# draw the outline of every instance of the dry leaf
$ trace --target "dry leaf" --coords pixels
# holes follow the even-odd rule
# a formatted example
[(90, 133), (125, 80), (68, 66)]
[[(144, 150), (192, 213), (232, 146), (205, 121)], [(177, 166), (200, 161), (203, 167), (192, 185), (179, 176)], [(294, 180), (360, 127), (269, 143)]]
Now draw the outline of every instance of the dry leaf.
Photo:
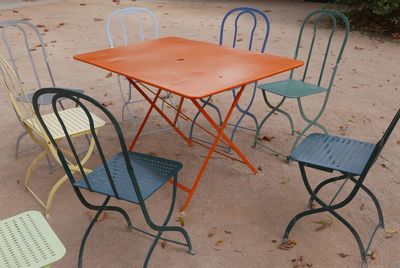
[(369, 256), (371, 260), (375, 260), (377, 256), (377, 253), (374, 249), (370, 254), (366, 255)]
[(325, 220), (314, 221), (314, 223), (321, 225), (317, 227), (316, 226), (315, 231), (320, 231), (332, 225), (333, 222), (329, 219)]
[(80, 3), (80, 6), (86, 6), (88, 4), (84, 3)]
[(209, 238), (213, 237), (216, 233), (217, 232), (213, 230), (208, 233), (208, 238)]
[(107, 78), (108, 78), (112, 76), (112, 72), (110, 72), (104, 77)]
[(345, 126), (341, 126), (339, 127), (339, 131), (340, 135), (345, 136), (346, 134), (346, 132), (348, 127), (345, 123)]
[(164, 239), (161, 243), (161, 246), (164, 250), (165, 248), (167, 243)]
[(361, 211), (365, 208), (365, 204), (363, 202), (360, 206), (360, 211)]
[(239, 42), (243, 41), (243, 38), (239, 38), (238, 37), (237, 42)]
[(183, 217), (177, 217), (179, 218), (176, 220), (177, 223), (178, 221), (183, 228), (185, 225), (185, 218)]
[(271, 140), (272, 142), (272, 139), (276, 138), (272, 136), (263, 136), (261, 139), (261, 140), (270, 142)]
[(39, 27), (44, 27), (46, 26), (42, 24), (38, 24), (35, 26), (41, 28)]
[(215, 246), (222, 246), (224, 244), (224, 240), (217, 240), (219, 241), (215, 242)]
[[(97, 222), (100, 222), (108, 218), (108, 214), (106, 212), (102, 212), (98, 218), (97, 217)], [(95, 217), (96, 213), (97, 212), (91, 211), (86, 211), (85, 215), (89, 218), (90, 222)]]
[(94, 18), (94, 21), (103, 21), (103, 19), (101, 18)]
[(286, 242), (281, 243), (278, 247), (278, 249), (283, 250), (288, 250), (292, 248), (296, 245), (297, 245), (297, 241), (293, 240), (289, 240)]
[(44, 30), (44, 32), (48, 32), (49, 31), (46, 27)]
[(12, 10), (13, 13), (19, 13), (19, 11), (17, 10)]
[(102, 106), (107, 107), (114, 104), (112, 101), (104, 101), (102, 104)]
[(386, 228), (384, 229), (385, 233), (385, 238), (388, 239), (392, 238), (394, 234), (398, 233), (399, 231), (398, 229), (392, 228)]
[(267, 12), (271, 12), (271, 10), (267, 9), (265, 9), (264, 12), (269, 13)]
[(305, 261), (303, 256), (300, 256), (298, 259), (294, 259), (290, 261), (294, 262), (294, 266), (293, 266), (294, 268), (307, 267), (312, 267), (312, 263), (310, 263)]
[(276, 243), (278, 241), (274, 239), (275, 240), (271, 240), (272, 243)]
[(232, 234), (232, 232), (227, 230), (223, 231), (227, 234)]
[(258, 170), (261, 171), (263, 170), (261, 166), (258, 166)]
[(364, 48), (356, 46), (353, 48), (356, 50), (364, 50)]
[(398, 144), (400, 145), (400, 140), (398, 140), (397, 143)]
[(339, 255), (339, 256), (343, 258), (347, 257), (348, 256), (350, 255), (348, 254), (346, 254), (342, 252), (337, 254)]

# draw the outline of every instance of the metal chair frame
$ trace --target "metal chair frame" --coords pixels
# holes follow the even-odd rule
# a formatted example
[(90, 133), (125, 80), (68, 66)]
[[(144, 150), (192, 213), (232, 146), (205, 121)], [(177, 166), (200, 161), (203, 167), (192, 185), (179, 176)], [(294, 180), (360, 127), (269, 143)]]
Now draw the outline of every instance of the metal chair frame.
[[(85, 244), (89, 234), (101, 213), (106, 210), (119, 212), (123, 216), (127, 223), (128, 230), (136, 230), (140, 232), (155, 237), (145, 258), (144, 267), (147, 267), (152, 253), (159, 239), (187, 247), (190, 254), (194, 253), (189, 236), (184, 228), (175, 226), (167, 226), (172, 214), (176, 198), (177, 180), (177, 173), (173, 177), (173, 190), (171, 204), (166, 217), (162, 225), (157, 225), (152, 221), (147, 209), (143, 195), (138, 183), (134, 168), (131, 163), (124, 137), (116, 119), (107, 109), (91, 97), (72, 91), (61, 89), (50, 88), (48, 89), (42, 89), (35, 93), (33, 100), (34, 109), (43, 128), (49, 138), (50, 142), (62, 164), (66, 172), (76, 194), (83, 205), (89, 209), (97, 211), (96, 214), (90, 223), (83, 237), (79, 252), (78, 267), (82, 267), (83, 263), (83, 256)], [(90, 130), (103, 166), (106, 172), (108, 181), (112, 190), (112, 195), (106, 195), (104, 202), (100, 206), (92, 204), (86, 200), (79, 187), (75, 186), (77, 181), (73, 174), (76, 169), (80, 172), (89, 192), (93, 192), (91, 184), (87, 177), (87, 171), (83, 166), (79, 158), (74, 145), (71, 140), (67, 129), (60, 115), (56, 104), (60, 98), (66, 98), (76, 103), (85, 113), (90, 125)], [(109, 164), (108, 164), (99, 140), (92, 115), (87, 108), (82, 102), (83, 100), (91, 104), (103, 112), (106, 117), (110, 120), (118, 137), (124, 162), (137, 197), (137, 199), (146, 222), (151, 229), (157, 232), (156, 235), (140, 229), (133, 226), (127, 212), (121, 208), (116, 206), (108, 206), (109, 201), (113, 196), (117, 199), (121, 199), (120, 194), (115, 186), (114, 179), (111, 174)], [(52, 136), (40, 113), (40, 106), (37, 104), (39, 97), (45, 94), (54, 94), (52, 103), (54, 112), (55, 113), (67, 139), (75, 164), (65, 158), (64, 153)], [(184, 236), (186, 243), (181, 242), (161, 237), (164, 232), (179, 232)], [(137, 203), (135, 202), (123, 199), (127, 202)]]
[[(49, 144), (47, 142), (47, 137), (41, 128), (35, 114), (31, 103), (17, 100), (18, 98), (25, 99), (29, 99), (25, 93), (21, 83), (12, 69), (12, 68), (1, 55), (0, 57), (0, 80), (7, 91), (7, 94), (20, 122), (21, 122), (27, 133), (36, 144), (41, 147), (43, 151), (32, 161), (27, 170), (24, 180), (25, 189), (29, 191), (35, 198), (45, 209), (45, 212), (48, 217), (51, 209), (54, 196), (59, 187), (66, 181), (67, 175), (64, 176), (54, 184), (48, 196), (46, 203), (41, 200), (38, 196), (29, 186), (29, 182), (34, 169), (40, 160), (52, 153), (60, 164), (61, 163)], [(89, 130), (84, 128), (79, 122), (73, 122), (77, 130), (74, 134), (74, 137), (85, 135), (87, 139), (88, 137)], [(93, 136), (89, 141), (88, 149), (81, 159), (83, 163), (87, 162), (93, 152), (94, 146)], [(64, 112), (73, 116), (73, 112), (77, 109), (76, 107), (71, 109), (65, 109)], [(57, 142), (66, 137), (61, 136), (57, 137)], [(102, 127), (101, 122), (96, 127)], [(65, 153), (69, 153), (66, 150)]]
[[(262, 25), (266, 26), (265, 32), (260, 50), (261, 54), (265, 52), (270, 30), (270, 21), (267, 15), (263, 12), (257, 9), (249, 7), (239, 7), (231, 10), (225, 15), (221, 23), (219, 45), (223, 45), (225, 26), (227, 19), (234, 14), (236, 17), (234, 23), (234, 32), (232, 44), (232, 48), (236, 48), (238, 31), (238, 22), (241, 16), (248, 13), (253, 19), (253, 25), (250, 32), (248, 48), (249, 51), (253, 50), (253, 42), (255, 30), (257, 29), (257, 15), (261, 17)], [(257, 82), (252, 83), (254, 86), (250, 100), (246, 107), (241, 107), (239, 103), (235, 106), (241, 114), (235, 124), (230, 124), (233, 128), (230, 138), (232, 141), (238, 128), (255, 131), (260, 127), (256, 116), (249, 111), (254, 101), (257, 90)], [(220, 126), (222, 123), (222, 117), (219, 108), (214, 104), (210, 102), (211, 96), (206, 99), (200, 99), (203, 109), (208, 106), (214, 109), (217, 113)], [(245, 116), (250, 117), (254, 122), (256, 128), (254, 129), (239, 126)], [(190, 139), (196, 138), (193, 135), (193, 131), (196, 121), (201, 112), (197, 112), (193, 119), (190, 129), (189, 134)], [(231, 91), (234, 99), (237, 95), (236, 88)], [(230, 146), (225, 148), (230, 152)], [(200, 141), (207, 142), (202, 140)]]
[[(313, 93), (300, 97), (296, 97), (299, 110), (302, 118), (307, 124), (298, 134), (295, 130), (293, 120), (290, 115), (290, 114), (283, 110), (281, 108), (286, 99), (291, 97), (281, 95), (282, 99), (275, 106), (269, 101), (266, 92), (269, 84), (260, 85), (259, 87), (266, 86), (262, 90), (263, 98), (265, 103), (271, 110), (262, 120), (257, 129), (253, 144), (255, 148), (257, 144), (287, 158), (289, 156), (259, 142), (259, 138), (260, 132), (265, 123), (273, 113), (281, 113), (289, 120), (291, 131), (291, 135), (298, 135), (292, 145), (290, 152), (292, 152), (301, 139), (312, 126), (314, 126), (320, 129), (326, 134), (328, 134), (327, 129), (321, 124), (318, 121), (322, 115), (327, 105), (337, 70), (339, 65), (348, 39), (350, 28), (348, 19), (344, 14), (335, 10), (326, 9), (322, 9), (311, 12), (302, 23), (299, 34), (294, 55), (294, 58), (297, 59), (301, 46), (302, 35), (305, 27), (311, 19), (316, 18), (313, 28), (313, 33), (309, 48), (304, 71), (300, 81), (305, 82), (311, 60), (318, 27), (326, 17), (331, 20), (332, 26), (325, 52), (318, 80), (317, 86), (322, 88), (321, 84), (323, 77), (333, 37), (337, 29), (338, 19), (343, 23), (345, 30), (343, 39), (329, 82), (328, 87), (324, 89), (325, 93), (325, 97), (320, 110), (314, 118), (306, 115), (304, 111), (301, 99), (309, 95), (317, 94), (318, 93)], [(294, 70), (291, 70), (288, 81), (293, 80)]]
[[(287, 243), (289, 234), (297, 221), (306, 216), (324, 212), (328, 212), (346, 226), (350, 231), (354, 237), (358, 245), (361, 256), (363, 266), (367, 266), (367, 255), (376, 232), (379, 227), (384, 229), (384, 220), (382, 210), (378, 200), (372, 192), (363, 183), (369, 171), (379, 156), (384, 146), (400, 118), (400, 108), (382, 137), (375, 146), (371, 154), (362, 171), (359, 175), (340, 171), (341, 175), (326, 179), (320, 183), (313, 189), (310, 184), (306, 172), (305, 167), (321, 170), (327, 172), (336, 171), (330, 167), (315, 165), (297, 160), (298, 162), (303, 181), (306, 188), (311, 197), (310, 198), (306, 210), (296, 215), (289, 223), (285, 231), (282, 242)], [(374, 229), (365, 248), (359, 235), (354, 227), (339, 214), (336, 210), (344, 207), (352, 201), (361, 188), (372, 200), (376, 208), (378, 216), (378, 223)], [(319, 191), (327, 185), (338, 181), (343, 181), (338, 190), (334, 195), (330, 202), (328, 203), (319, 198), (318, 195)], [(354, 186), (348, 196), (341, 201), (334, 203), (337, 197), (348, 181), (353, 182)], [(312, 205), (315, 200), (321, 207), (314, 209)]]
[[(159, 39), (159, 34), (158, 21), (156, 15), (147, 8), (135, 7), (130, 7), (117, 10), (111, 13), (108, 17), (106, 21), (106, 32), (108, 43), (111, 48), (115, 47), (115, 43), (111, 31), (111, 24), (114, 18), (117, 18), (119, 22), (119, 29), (122, 34), (123, 40), (123, 45), (129, 45), (129, 40), (125, 20), (125, 15), (136, 15), (139, 19), (139, 37), (141, 42), (145, 42), (144, 25), (143, 16), (148, 16), (151, 18), (153, 25), (153, 34), (154, 39)], [(145, 99), (133, 100), (132, 87), (130, 83), (121, 75), (117, 75), (118, 84), (123, 102), (122, 111), (122, 122), (125, 122), (125, 109), (128, 113), (128, 115), (134, 126), (135, 124), (135, 120), (133, 114), (130, 110), (128, 105), (131, 104), (141, 102)], [(175, 106), (175, 103), (170, 93), (168, 93), (164, 96), (161, 97), (164, 99), (168, 99), (173, 106)], [(124, 89), (123, 88), (123, 80), (127, 83), (128, 87), (128, 97), (126, 98)], [(159, 129), (161, 130), (152, 131), (144, 134), (144, 135), (149, 134), (160, 132), (167, 129)], [(162, 109), (164, 109), (164, 103), (162, 103)], [(179, 121), (178, 124), (179, 127)]]
[[(44, 41), (38, 29), (29, 21), (16, 19), (1, 21), (0, 24), (3, 28), (1, 34), (3, 43), (9, 56), (9, 60), (18, 79), (22, 81), (14, 52), (8, 38), (7, 31), (12, 28), (19, 30), (23, 37), (25, 47), (34, 75), (37, 86), (36, 88), (42, 88), (44, 84), (42, 81), (43, 76), (40, 75), (37, 67), (37, 63), (33, 60), (32, 50), (37, 48), (40, 49), (47, 75), (50, 82), (50, 86), (55, 87), (55, 83), (53, 74), (49, 64), (48, 55), (46, 50)], [(17, 159), (21, 153), (28, 151), (36, 147), (36, 146), (20, 152), (20, 143), (23, 138), (28, 135), (28, 131), (23, 131), (17, 138), (15, 146), (15, 158)], [(34, 40), (29, 38), (27, 30), (35, 34), (34, 39), (40, 43), (36, 46), (32, 46), (32, 41)], [(53, 166), (48, 155), (46, 155), (49, 171), (53, 170)], [(17, 99), (17, 101), (26, 101), (30, 102), (31, 100), (30, 94), (28, 93), (26, 98), (22, 99)], [(22, 126), (23, 124), (17, 113), (17, 118)], [(49, 104), (45, 102), (40, 104), (43, 105)], [(83, 90), (79, 90), (77, 91), (83, 92)], [(59, 105), (62, 105), (61, 100)]]

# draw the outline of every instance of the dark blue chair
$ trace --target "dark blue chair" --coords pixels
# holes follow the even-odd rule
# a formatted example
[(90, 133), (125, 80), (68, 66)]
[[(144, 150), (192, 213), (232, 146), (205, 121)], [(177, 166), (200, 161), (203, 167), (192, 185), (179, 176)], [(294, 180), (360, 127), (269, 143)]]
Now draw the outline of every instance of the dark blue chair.
[[(221, 23), (219, 41), (219, 45), (228, 45), (226, 38), (224, 40), (224, 33), (229, 30), (229, 27), (225, 24), (229, 18), (234, 18), (233, 32), (233, 36), (232, 40), (228, 40), (232, 47), (236, 48), (238, 42), (239, 26), (239, 19), (244, 15), (249, 15), (253, 23), (251, 29), (245, 34), (248, 34), (248, 38), (243, 42), (247, 42), (247, 49), (250, 51), (258, 51), (264, 54), (270, 31), (270, 22), (268, 17), (264, 12), (254, 8), (248, 7), (239, 7), (231, 10), (225, 15)], [(256, 117), (249, 111), (254, 101), (257, 88), (257, 82), (254, 83), (247, 86), (253, 86), (253, 91), (248, 103), (243, 107), (238, 104), (236, 106), (237, 110), (241, 113), (235, 124), (230, 124), (233, 128), (230, 138), (232, 141), (238, 128), (242, 128), (248, 130), (255, 131), (260, 127)], [(216, 105), (211, 102), (211, 96), (206, 99), (199, 100), (203, 103), (202, 107), (204, 108), (208, 106), (214, 109), (217, 113), (220, 124), (222, 124), (222, 118), (220, 110)], [(255, 125), (255, 129), (252, 129), (240, 126), (241, 123), (245, 116), (247, 116), (251, 118)], [(254, 40), (255, 38), (255, 31), (259, 28), (265, 26), (265, 30), (262, 35), (260, 44), (255, 44)], [(197, 112), (192, 122), (189, 133), (190, 139), (195, 138), (193, 135), (194, 126), (201, 112)], [(236, 89), (232, 89), (233, 98), (236, 98)], [(230, 150), (230, 146), (226, 149)]]
[[(114, 116), (98, 102), (88, 96), (75, 91), (55, 88), (46, 88), (36, 91), (33, 97), (33, 106), (39, 121), (49, 138), (48, 144), (52, 144), (55, 155), (62, 164), (79, 199), (84, 206), (97, 212), (85, 233), (81, 243), (78, 262), (78, 267), (82, 267), (84, 246), (90, 232), (102, 212), (106, 210), (120, 212), (125, 219), (129, 230), (136, 230), (155, 238), (145, 258), (144, 267), (148, 265), (151, 255), (159, 239), (188, 247), (189, 253), (194, 254), (189, 236), (183, 227), (173, 226), (167, 226), (173, 212), (176, 196), (178, 171), (182, 168), (182, 163), (136, 152), (128, 152), (121, 130)], [(60, 99), (70, 100), (84, 111), (90, 126), (90, 133), (93, 137), (101, 162), (92, 172), (84, 168), (73, 143), (68, 133), (69, 129), (64, 122), (57, 105)], [(107, 160), (105, 156), (105, 151), (96, 132), (92, 116), (85, 104), (89, 104), (102, 112), (111, 123), (117, 136), (116, 144), (120, 143), (121, 151)], [(145, 201), (172, 178), (173, 183), (172, 200), (166, 217), (162, 225), (157, 225), (152, 221), (147, 209)], [(48, 94), (52, 94), (52, 106), (55, 114), (65, 134), (70, 153), (66, 153), (65, 149), (55, 142), (49, 129), (42, 117), (40, 110), (39, 97)], [(133, 226), (127, 213), (122, 208), (107, 205), (112, 197), (139, 205), (148, 226), (158, 234), (153, 234)], [(105, 199), (100, 206), (92, 204), (86, 200), (81, 190), (85, 190), (103, 195)], [(161, 237), (164, 231), (181, 233), (184, 237), (185, 243)], [(70, 170), (79, 170), (82, 178), (77, 178)]]
[[(377, 199), (374, 195), (363, 183), (369, 171), (375, 162), (400, 118), (400, 109), (399, 109), (382, 138), (375, 144), (342, 137), (314, 133), (305, 138), (292, 152), (290, 159), (298, 162), (305, 187), (311, 196), (306, 210), (296, 215), (289, 223), (284, 234), (283, 241), (287, 244), (289, 233), (297, 221), (305, 216), (325, 212), (329, 212), (341, 222), (350, 230), (357, 242), (361, 255), (363, 265), (367, 265), (367, 253), (378, 227), (384, 228), (384, 223), (383, 214), (379, 203)], [(359, 235), (353, 226), (335, 211), (344, 207), (352, 201), (360, 189), (367, 193), (374, 203), (376, 207), (378, 216), (378, 223), (374, 229), (366, 247), (365, 248)], [(307, 178), (305, 167), (316, 169), (328, 172), (339, 172), (340, 175), (321, 181), (313, 190)], [(342, 182), (338, 190), (334, 195), (328, 204), (317, 196), (323, 187), (334, 182), (338, 182)], [(335, 202), (336, 198), (343, 189), (347, 182), (351, 182), (355, 184), (348, 196), (339, 202)], [(314, 208), (313, 204), (314, 200), (320, 207)]]

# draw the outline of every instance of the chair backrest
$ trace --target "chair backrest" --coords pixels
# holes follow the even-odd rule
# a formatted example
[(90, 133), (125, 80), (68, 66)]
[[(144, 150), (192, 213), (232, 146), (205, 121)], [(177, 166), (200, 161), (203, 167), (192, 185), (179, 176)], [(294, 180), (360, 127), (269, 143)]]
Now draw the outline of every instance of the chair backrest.
[[(23, 81), (16, 59), (21, 57), (22, 53), (28, 56), (36, 82), (37, 86), (31, 89), (37, 89), (46, 86), (55, 86), (53, 75), (49, 63), (44, 41), (38, 29), (31, 23), (25, 20), (7, 20), (0, 22), (0, 26), (2, 26), (2, 41), (8, 53), (9, 59), (18, 78), (22, 83)], [(12, 42), (12, 39), (19, 35), (23, 36), (23, 46), (25, 49), (21, 50), (19, 44), (17, 48)], [(42, 54), (37, 56), (43, 59), (44, 66), (39, 65), (39, 60), (35, 60), (34, 53), (37, 54)], [(34, 51), (40, 50), (41, 51), (38, 53)]]
[(153, 27), (153, 38), (157, 40), (159, 36), (158, 27), (158, 22), (157, 18), (153, 12), (146, 8), (134, 7), (120, 9), (115, 11), (109, 15), (106, 21), (106, 31), (108, 42), (111, 48), (116, 45), (116, 41), (111, 31), (111, 24), (114, 19), (118, 19), (119, 26), (119, 30), (122, 35), (123, 40), (123, 44), (126, 45), (129, 43), (128, 31), (127, 30), (126, 21), (127, 15), (132, 15), (138, 19), (139, 35), (140, 41), (145, 41), (144, 26), (144, 21), (146, 17), (150, 17), (152, 21)]
[(270, 29), (270, 22), (268, 16), (263, 12), (257, 9), (249, 7), (239, 7), (231, 10), (225, 15), (222, 21), (220, 31), (220, 37), (219, 44), (222, 45), (224, 41), (224, 32), (227, 31), (226, 27), (226, 23), (227, 19), (232, 17), (234, 20), (234, 30), (232, 43), (232, 47), (235, 48), (237, 44), (238, 40), (239, 27), (238, 23), (241, 16), (246, 14), (251, 16), (252, 20), (252, 26), (247, 40), (248, 44), (248, 50), (255, 50), (254, 44), (254, 40), (255, 34), (257, 27), (261, 27), (265, 26), (265, 32), (262, 37), (262, 41), (259, 50), (262, 54), (265, 50), (269, 35)]
[[(94, 121), (92, 116), (86, 105), (92, 105), (96, 110), (96, 112), (101, 112), (111, 123), (114, 129), (121, 148), (121, 152), (125, 161), (126, 167), (131, 179), (136, 194), (140, 203), (144, 204), (143, 198), (132, 167), (128, 153), (127, 147), (121, 130), (117, 121), (111, 113), (97, 101), (88, 96), (71, 90), (55, 88), (43, 88), (34, 93), (32, 103), (39, 122), (43, 128), (55, 150), (71, 183), (75, 183), (76, 179), (71, 170), (70, 165), (77, 167), (90, 192), (92, 189), (91, 185), (87, 177), (87, 172), (82, 163), (74, 144), (63, 120), (60, 114), (61, 107), (56, 104), (60, 101), (60, 99), (70, 100), (83, 110), (87, 118), (82, 118), (79, 120), (87, 120), (88, 124), (90, 127), (90, 134), (94, 140), (96, 148), (107, 176), (108, 181), (116, 198), (119, 198), (119, 193), (115, 185), (114, 180), (111, 174), (109, 165), (105, 156), (105, 151), (103, 148), (97, 132), (95, 128)], [(73, 158), (66, 158), (65, 153), (65, 147), (62, 151), (58, 143), (56, 143), (48, 127), (44, 121), (40, 109), (40, 105), (38, 104), (39, 98), (46, 94), (55, 94), (52, 98), (52, 107), (60, 125), (64, 132), (68, 146), (68, 148), (72, 154)]]
[[(337, 53), (335, 62), (333, 64), (332, 73), (330, 78), (328, 78), (328, 83), (327, 87), (329, 91), (333, 84), (334, 79), (348, 39), (350, 28), (348, 18), (342, 13), (336, 10), (322, 9), (311, 12), (302, 23), (298, 38), (294, 56), (297, 60), (301, 48), (308, 49), (308, 52), (305, 61), (303, 74), (301, 80), (305, 81), (307, 77), (310, 65), (313, 55), (316, 45), (318, 28), (326, 26), (326, 22), (330, 22), (331, 26), (330, 32), (323, 55), (323, 58), (318, 79), (316, 84), (320, 87), (326, 68), (327, 62), (329, 55), (334, 53), (332, 49), (332, 41), (341, 23), (344, 27), (344, 32), (343, 37), (336, 35), (341, 42), (339, 42), (339, 51), (335, 52)], [(308, 47), (301, 44), (305, 27), (310, 24), (313, 24), (312, 29), (312, 38)], [(289, 77), (292, 78), (295, 70), (292, 70)]]
[[(30, 125), (32, 128), (36, 128), (33, 122), (26, 121), (26, 119), (31, 119), (35, 118), (35, 114), (32, 106), (29, 101), (23, 101), (24, 100), (29, 100), (23, 89), (22, 85), (20, 81), (14, 72), (12, 68), (4, 58), (0, 54), (0, 79), (6, 91), (10, 101), (20, 121)], [(22, 101), (17, 101), (21, 99)]]
[(397, 124), (400, 119), (400, 110), (399, 108), (396, 114), (389, 125), (387, 129), (380, 140), (377, 143), (363, 171), (361, 176), (365, 177), (369, 170), (373, 165), (379, 156), (387, 141)]

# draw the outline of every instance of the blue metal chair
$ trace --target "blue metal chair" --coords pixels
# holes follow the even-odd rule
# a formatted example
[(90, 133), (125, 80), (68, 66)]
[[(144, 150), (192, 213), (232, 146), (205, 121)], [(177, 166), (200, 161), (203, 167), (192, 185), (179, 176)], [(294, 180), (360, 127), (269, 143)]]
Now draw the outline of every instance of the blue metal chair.
[[(303, 180), (306, 188), (311, 197), (306, 210), (298, 214), (291, 220), (286, 229), (283, 238), (284, 243), (288, 241), (288, 237), (290, 232), (297, 221), (306, 216), (323, 212), (328, 212), (345, 225), (353, 235), (358, 245), (363, 263), (363, 265), (367, 265), (367, 253), (378, 227), (384, 228), (384, 223), (383, 214), (379, 203), (377, 199), (374, 195), (363, 183), (370, 169), (371, 169), (400, 118), (400, 109), (399, 109), (383, 136), (376, 144), (347, 138), (314, 133), (305, 138), (292, 152), (290, 159), (298, 162)], [(366, 247), (365, 248), (359, 235), (353, 226), (335, 211), (344, 207), (352, 201), (361, 188), (372, 200), (376, 206), (378, 217), (378, 224), (374, 229)], [(327, 172), (338, 172), (340, 175), (325, 180), (321, 182), (313, 189), (310, 184), (307, 177), (305, 167), (320, 170)], [(340, 181), (342, 182), (338, 190), (328, 204), (317, 195), (326, 185)], [(347, 182), (355, 183), (350, 193), (339, 202), (334, 202)], [(321, 206), (317, 208), (312, 205), (314, 201)]]
[[(79, 254), (78, 267), (82, 267), (83, 261), (83, 254), (86, 241), (92, 228), (103, 211), (107, 210), (119, 212), (125, 218), (129, 230), (136, 230), (155, 238), (145, 258), (144, 267), (148, 265), (151, 255), (159, 239), (188, 247), (189, 253), (194, 254), (189, 236), (183, 227), (167, 226), (173, 212), (176, 196), (178, 170), (182, 169), (182, 163), (157, 157), (134, 152), (128, 152), (122, 132), (114, 116), (97, 101), (83, 94), (63, 89), (50, 88), (37, 91), (33, 98), (33, 106), (41, 125), (48, 136), (49, 142), (53, 147), (68, 176), (73, 188), (82, 204), (86, 207), (97, 212), (90, 224), (83, 237)], [(92, 136), (95, 142), (97, 150), (102, 163), (90, 172), (83, 166), (70, 136), (66, 136), (67, 142), (71, 153), (66, 154), (64, 149), (55, 141), (41, 114), (38, 99), (45, 94), (53, 94), (52, 101), (53, 110), (65, 135), (69, 135), (70, 130), (61, 115), (57, 106), (59, 99), (65, 98), (77, 104), (83, 111), (90, 126)], [(95, 129), (94, 120), (86, 105), (90, 105), (101, 111), (110, 122), (114, 129), (122, 150), (109, 159), (105, 157), (106, 150), (101, 145), (103, 141), (99, 137)], [(162, 225), (157, 225), (152, 221), (147, 209), (145, 202), (149, 197), (170, 180), (172, 180), (173, 189), (171, 205)], [(107, 205), (112, 198), (138, 204), (149, 227), (158, 234), (153, 234), (132, 226), (131, 220), (126, 212), (121, 207)], [(106, 196), (101, 206), (94, 205), (85, 199), (82, 190), (93, 192)], [(183, 235), (186, 243), (181, 242), (161, 237), (164, 232), (177, 232)], [(72, 170), (80, 170), (81, 178), (74, 176)]]
[[(227, 30), (226, 27), (226, 21), (232, 17), (234, 20), (233, 34), (232, 47), (235, 49), (238, 43), (239, 25), (239, 20), (242, 16), (247, 14), (251, 17), (253, 24), (248, 37), (248, 45), (247, 47), (249, 51), (256, 50), (262, 53), (264, 53), (268, 39), (270, 30), (270, 22), (268, 16), (263, 12), (257, 9), (249, 7), (239, 7), (231, 10), (225, 15), (221, 23), (220, 32), (219, 45), (224, 45), (224, 35)], [(254, 101), (257, 87), (257, 82), (247, 86), (253, 87), (253, 91), (248, 103), (245, 107), (241, 107), (238, 103), (236, 107), (241, 114), (235, 124), (228, 124), (234, 127), (233, 128), (230, 138), (232, 141), (238, 128), (242, 128), (247, 130), (254, 131), (259, 128), (259, 125), (256, 117), (251, 113), (249, 111)], [(206, 99), (201, 99), (202, 105), (203, 108), (208, 106), (214, 109), (217, 113), (220, 124), (222, 122), (220, 109), (215, 104), (211, 103), (211, 96)], [(260, 42), (261, 47), (254, 46), (255, 33), (258, 27), (262, 27), (265, 26), (265, 32), (262, 37), (262, 42)], [(239, 126), (246, 115), (250, 117), (254, 122), (256, 128), (254, 129)], [(189, 137), (194, 139), (193, 134), (194, 126), (201, 112), (197, 112), (193, 120), (190, 128)], [(232, 89), (232, 94), (235, 99), (236, 96), (236, 89)]]
[[(263, 126), (272, 114), (279, 112), (288, 118), (290, 125), (292, 135), (297, 134), (297, 136), (292, 146), (291, 153), (300, 140), (311, 127), (314, 126), (320, 129), (326, 134), (328, 133), (325, 127), (318, 122), (326, 107), (333, 84), (336, 73), (346, 45), (350, 29), (349, 22), (346, 16), (340, 12), (334, 10), (322, 9), (310, 13), (304, 20), (301, 27), (297, 42), (294, 58), (297, 59), (301, 48), (308, 49), (308, 54), (305, 63), (304, 71), (299, 80), (294, 78), (295, 70), (291, 70), (289, 79), (270, 83), (262, 84), (258, 86), (261, 89), (265, 103), (271, 110), (264, 118), (257, 129), (253, 145), (255, 148), (258, 143), (266, 148), (271, 150), (280, 155), (287, 157), (288, 156), (259, 142), (259, 135)], [(318, 28), (325, 27), (327, 20), (331, 25), (331, 29), (323, 55), (322, 63), (316, 63), (321, 65), (318, 78), (317, 83), (306, 81), (310, 78), (309, 67), (317, 62), (311, 58), (318, 52), (313, 51), (316, 44)], [(297, 99), (299, 109), (302, 119), (308, 124), (298, 133), (295, 130), (293, 122), (290, 114), (280, 108), (287, 98), (292, 99)], [(313, 118), (305, 114), (302, 103), (302, 98), (317, 94), (326, 94), (321, 108), (318, 114)], [(342, 41), (338, 52), (333, 51), (332, 41), (337, 29), (340, 24), (344, 24), (344, 35), (336, 37)], [(331, 69), (326, 65), (329, 61), (328, 56), (333, 53), (337, 53), (336, 59), (333, 65), (331, 76), (326, 79), (328, 82), (327, 86), (322, 85), (327, 69)], [(302, 43), (303, 33), (308, 24), (313, 23), (312, 30), (312, 39), (307, 46)], [(283, 97), (276, 106), (272, 105), (267, 96), (267, 92)]]
[[(16, 59), (21, 58), (22, 51), (29, 58), (29, 62), (35, 79), (36, 85), (33, 83), (25, 84), (31, 92), (28, 93), (24, 96), (17, 99), (17, 101), (32, 102), (33, 95), (36, 90), (45, 86), (50, 86), (55, 87), (55, 81), (50, 66), (44, 41), (38, 29), (33, 24), (25, 20), (9, 20), (1, 21), (0, 24), (2, 27), (1, 36), (2, 34), (2, 42), (8, 54), (9, 61), (10, 61), (14, 71), (19, 80), (23, 83), (22, 75), (18, 67), (22, 62), (18, 65)], [(12, 38), (20, 34), (24, 41), (25, 51), (23, 51), (17, 47), (12, 42)], [(18, 136), (15, 147), (15, 159), (22, 153), (20, 150), (20, 142), (28, 133), (25, 131)], [(48, 95), (41, 98), (39, 105), (50, 105), (52, 96)], [(36, 50), (39, 50), (38, 54), (42, 57), (44, 65), (40, 68), (38, 62), (34, 60), (34, 55)], [(50, 171), (52, 169), (52, 165), (47, 155), (46, 157)], [(73, 89), (73, 90), (81, 93), (85, 91), (78, 89)]]

